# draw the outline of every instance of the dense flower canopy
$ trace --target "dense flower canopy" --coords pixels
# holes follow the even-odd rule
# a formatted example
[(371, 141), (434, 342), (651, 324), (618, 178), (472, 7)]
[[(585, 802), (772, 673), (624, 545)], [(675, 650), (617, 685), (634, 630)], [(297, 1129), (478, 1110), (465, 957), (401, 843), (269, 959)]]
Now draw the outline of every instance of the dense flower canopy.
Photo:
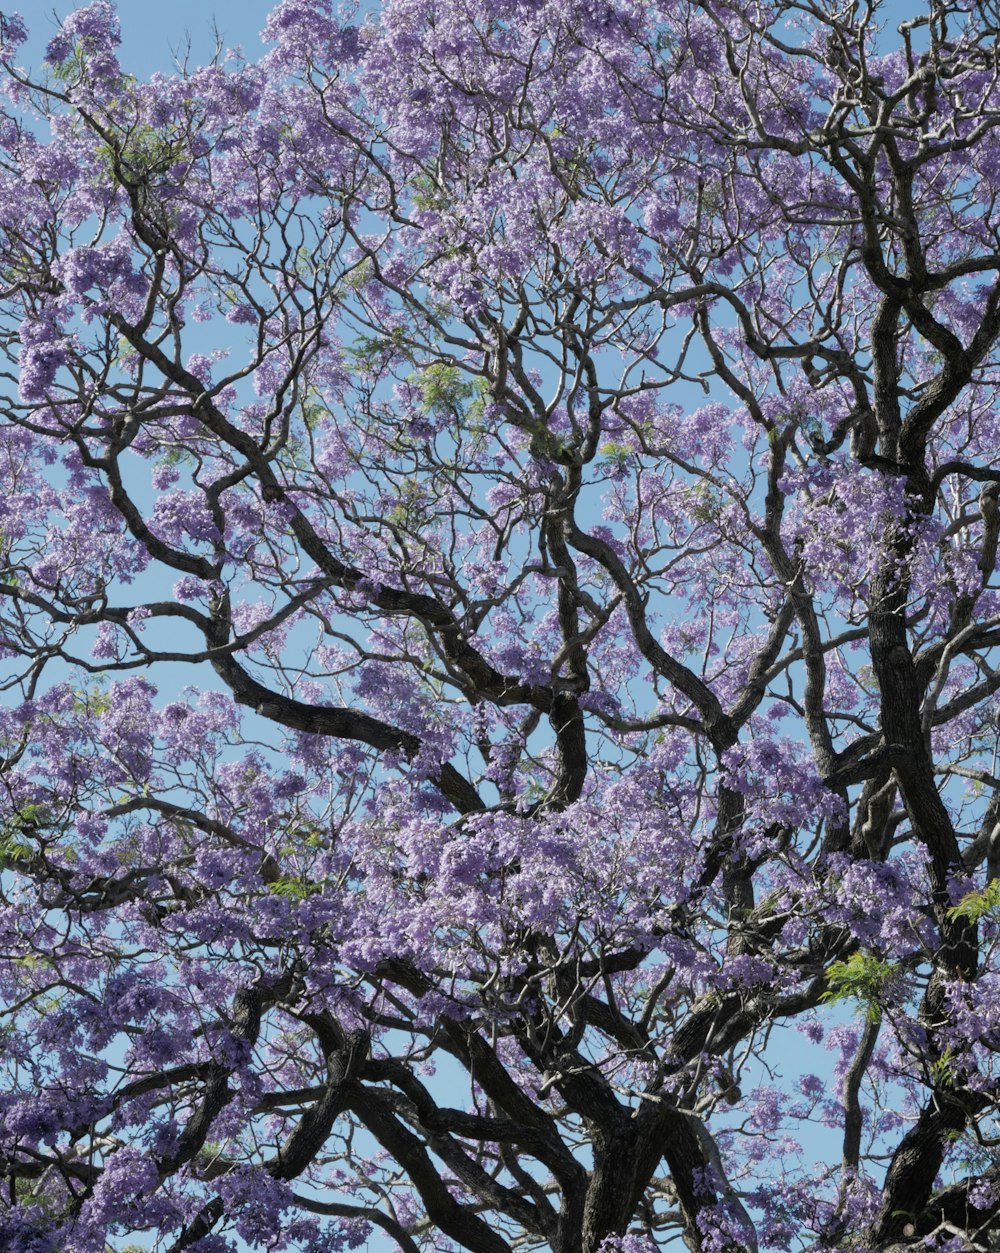
[(283, 0), (268, 18), (260, 60), (229, 54), (141, 82), (120, 62), (117, 12), (103, 0), (66, 16), (35, 70), (22, 65), (23, 21), (0, 16), (0, 632), (5, 696), (0, 706), (0, 1245), (17, 1253), (346, 1251), (372, 1238), (406, 1253), (995, 1249), (1000, 1227), (1000, 802), (997, 647), (1000, 642), (1000, 14), (978, 0), (926, 0), (904, 19), (881, 0), (387, 0), (376, 13), (336, 11), (328, 0)]

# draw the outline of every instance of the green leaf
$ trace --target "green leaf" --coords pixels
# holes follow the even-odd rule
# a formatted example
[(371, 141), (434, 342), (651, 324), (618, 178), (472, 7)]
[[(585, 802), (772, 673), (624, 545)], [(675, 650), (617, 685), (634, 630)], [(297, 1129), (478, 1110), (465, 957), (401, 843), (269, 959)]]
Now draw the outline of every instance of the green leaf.
[(425, 367), (414, 377), (421, 394), (422, 408), (429, 413), (447, 413), (459, 408), (465, 403), (476, 398), (479, 388), (467, 378), (459, 367), (438, 362)]
[(0, 870), (15, 870), (26, 867), (34, 857), (34, 849), (28, 844), (10, 835), (2, 835), (0, 839)]
[(880, 1016), (885, 999), (893, 984), (899, 981), (901, 971), (898, 964), (884, 961), (872, 954), (855, 952), (845, 961), (831, 963), (826, 972), (828, 989), (820, 999), (826, 1003), (838, 1003), (847, 1000), (855, 1001), (863, 1006), (869, 1019), (876, 1022)]
[(984, 917), (1000, 918), (1000, 878), (994, 878), (983, 889), (971, 891), (964, 896), (959, 903), (948, 911), (948, 917), (954, 920), (963, 919), (974, 924)]
[(284, 898), (295, 901), (301, 901), (322, 890), (322, 884), (309, 881), (301, 877), (289, 876), (275, 879), (268, 884), (269, 891)]

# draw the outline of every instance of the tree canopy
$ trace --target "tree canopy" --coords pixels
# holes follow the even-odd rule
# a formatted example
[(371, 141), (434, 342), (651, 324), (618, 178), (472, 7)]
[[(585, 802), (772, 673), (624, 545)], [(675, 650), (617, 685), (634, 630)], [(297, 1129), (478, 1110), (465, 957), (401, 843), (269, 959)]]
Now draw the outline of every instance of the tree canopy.
[(0, 644), (5, 695), (0, 708), (0, 1244), (14, 1253), (351, 1250), (595, 1253), (995, 1249), (1000, 1238), (1000, 780), (998, 768), (1000, 456), (1000, 12), (991, 0), (925, 0), (905, 15), (881, 0), (393, 0), (351, 16), (323, 0), (283, 0), (268, 19), (261, 59), (226, 53), (141, 82), (120, 63), (117, 13), (102, 0), (65, 17), (36, 70), (22, 66), (23, 21), (0, 17)]

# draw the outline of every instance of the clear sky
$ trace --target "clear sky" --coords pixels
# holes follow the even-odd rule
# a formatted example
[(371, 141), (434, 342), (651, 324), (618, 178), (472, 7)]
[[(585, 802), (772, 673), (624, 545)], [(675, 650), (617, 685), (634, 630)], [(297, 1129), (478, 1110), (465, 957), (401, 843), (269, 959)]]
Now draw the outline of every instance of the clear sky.
[[(190, 38), (192, 65), (202, 64), (210, 58), (214, 49), (213, 25), (219, 29), (226, 47), (241, 45), (248, 59), (256, 59), (262, 48), (259, 35), (268, 13), (278, 0), (119, 0), (117, 7), (120, 16), (123, 42), (120, 57), (123, 66), (142, 79), (157, 70), (168, 72), (173, 68), (173, 52), (182, 49)], [(55, 31), (57, 19), (83, 5), (67, 0), (12, 0), (1, 7), (21, 12), (32, 34), (30, 45), (22, 60), (37, 65), (46, 44)]]

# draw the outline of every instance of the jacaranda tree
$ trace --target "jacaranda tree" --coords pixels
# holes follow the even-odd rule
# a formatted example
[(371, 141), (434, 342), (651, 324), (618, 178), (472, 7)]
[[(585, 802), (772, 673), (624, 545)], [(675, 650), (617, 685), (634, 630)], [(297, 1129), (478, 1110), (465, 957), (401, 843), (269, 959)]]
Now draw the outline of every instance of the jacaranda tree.
[(932, 0), (904, 15), (877, 0), (393, 0), (351, 18), (322, 0), (284, 0), (268, 19), (262, 60), (227, 55), (143, 83), (119, 63), (116, 12), (101, 0), (64, 18), (37, 69), (22, 68), (23, 21), (3, 17), (0, 194), (0, 634), (6, 695), (0, 707), (0, 1246), (15, 1253), (352, 1249), (523, 1251), (996, 1250), (1000, 1232), (1000, 786), (997, 767), (1000, 622), (1000, 11), (991, 0)]

